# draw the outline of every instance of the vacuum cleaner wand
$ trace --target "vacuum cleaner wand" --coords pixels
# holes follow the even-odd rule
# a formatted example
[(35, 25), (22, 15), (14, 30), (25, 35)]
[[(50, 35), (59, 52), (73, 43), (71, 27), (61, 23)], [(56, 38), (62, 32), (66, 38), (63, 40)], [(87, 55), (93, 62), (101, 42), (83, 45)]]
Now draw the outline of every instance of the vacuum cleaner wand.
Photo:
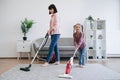
[(36, 53), (34, 57), (28, 67), (20, 68), (20, 70), (28, 72), (26, 71), (30, 71), (30, 69), (32, 65), (32, 64), (37, 56), (40, 50), (43, 48), (47, 41), (49, 37), (49, 36), (50, 35), (46, 34), (44, 39), (42, 43)]

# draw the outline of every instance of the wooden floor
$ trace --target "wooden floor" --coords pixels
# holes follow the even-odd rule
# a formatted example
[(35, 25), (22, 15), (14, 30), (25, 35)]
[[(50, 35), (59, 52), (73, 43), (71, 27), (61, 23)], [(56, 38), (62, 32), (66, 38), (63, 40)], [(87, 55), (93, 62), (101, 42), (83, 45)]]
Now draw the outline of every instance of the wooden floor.
[[(10, 69), (18, 64), (28, 64), (31, 62), (27, 59), (22, 59), (18, 61), (17, 59), (0, 59), (0, 74), (1, 74)], [(87, 61), (87, 63), (91, 64), (98, 63), (103, 65), (109, 68), (110, 68), (115, 71), (120, 73), (120, 58), (109, 58), (106, 60), (96, 60), (98, 61), (94, 60), (95, 61), (91, 60), (93, 61)], [(35, 60), (34, 63), (35, 64), (43, 64), (44, 62), (43, 61), (39, 61)], [(68, 59), (63, 59), (62, 58), (61, 63), (65, 64), (67, 60)], [(76, 59), (75, 58), (74, 63), (78, 63), (78, 60)]]

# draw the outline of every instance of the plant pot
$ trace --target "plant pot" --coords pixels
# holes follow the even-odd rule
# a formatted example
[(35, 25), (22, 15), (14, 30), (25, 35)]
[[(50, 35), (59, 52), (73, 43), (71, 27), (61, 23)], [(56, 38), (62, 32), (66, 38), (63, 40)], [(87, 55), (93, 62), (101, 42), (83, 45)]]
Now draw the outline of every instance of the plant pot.
[(26, 41), (27, 39), (27, 37), (23, 37), (23, 40)]

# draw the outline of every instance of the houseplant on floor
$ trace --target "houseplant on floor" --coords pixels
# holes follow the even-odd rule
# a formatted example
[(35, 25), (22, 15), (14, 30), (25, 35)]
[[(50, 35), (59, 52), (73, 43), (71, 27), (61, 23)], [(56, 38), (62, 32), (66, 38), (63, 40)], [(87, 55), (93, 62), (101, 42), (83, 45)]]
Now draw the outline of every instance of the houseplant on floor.
[(24, 41), (27, 40), (27, 36), (26, 35), (28, 32), (30, 28), (32, 28), (33, 23), (34, 25), (34, 21), (32, 20), (28, 20), (26, 17), (23, 22), (22, 20), (21, 23), (21, 29), (24, 35), (23, 39)]

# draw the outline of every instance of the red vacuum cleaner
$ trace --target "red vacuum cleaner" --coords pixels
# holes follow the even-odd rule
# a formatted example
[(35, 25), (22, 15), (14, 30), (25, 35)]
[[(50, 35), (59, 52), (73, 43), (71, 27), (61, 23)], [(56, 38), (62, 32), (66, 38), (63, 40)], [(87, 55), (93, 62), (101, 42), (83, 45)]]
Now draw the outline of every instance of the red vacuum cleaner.
[(79, 48), (77, 48), (74, 53), (74, 54), (67, 63), (66, 66), (65, 73), (62, 75), (57, 76), (60, 78), (67, 78), (71, 79), (73, 77), (69, 75), (71, 74), (70, 73), (73, 65), (73, 61), (76, 53), (78, 49)]

